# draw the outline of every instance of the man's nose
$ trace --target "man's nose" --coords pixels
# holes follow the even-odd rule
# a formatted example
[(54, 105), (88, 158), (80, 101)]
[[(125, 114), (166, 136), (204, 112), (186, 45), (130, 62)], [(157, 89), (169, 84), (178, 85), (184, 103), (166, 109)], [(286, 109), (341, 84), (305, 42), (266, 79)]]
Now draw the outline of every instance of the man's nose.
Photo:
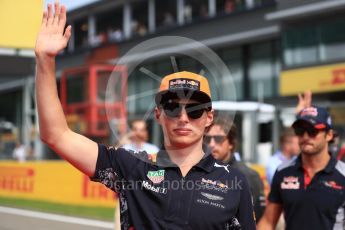
[(181, 112), (179, 116), (179, 120), (186, 122), (189, 121), (189, 118), (187, 113), (185, 109), (186, 108), (182, 108)]
[(214, 148), (216, 145), (216, 143), (213, 137), (210, 139), (209, 145), (208, 143), (209, 148)]

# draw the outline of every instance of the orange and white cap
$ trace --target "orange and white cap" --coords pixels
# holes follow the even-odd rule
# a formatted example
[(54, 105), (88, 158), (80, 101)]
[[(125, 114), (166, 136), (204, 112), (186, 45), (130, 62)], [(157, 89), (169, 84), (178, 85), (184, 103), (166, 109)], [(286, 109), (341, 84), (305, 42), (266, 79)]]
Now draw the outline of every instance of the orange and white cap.
[(156, 94), (155, 101), (157, 106), (169, 100), (179, 98), (183, 98), (192, 99), (202, 103), (209, 103), (209, 107), (211, 108), (211, 94), (208, 81), (205, 77), (191, 72), (183, 71), (181, 72), (177, 72), (166, 76), (162, 79), (160, 87), (158, 93)]

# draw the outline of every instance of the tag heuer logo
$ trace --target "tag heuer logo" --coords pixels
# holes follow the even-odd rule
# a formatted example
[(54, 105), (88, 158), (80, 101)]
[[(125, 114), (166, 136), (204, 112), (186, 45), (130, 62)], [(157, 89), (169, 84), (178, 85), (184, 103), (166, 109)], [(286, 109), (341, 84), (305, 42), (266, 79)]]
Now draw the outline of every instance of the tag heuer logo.
[(155, 184), (161, 183), (164, 179), (165, 170), (160, 170), (156, 171), (148, 171), (147, 176), (151, 181)]

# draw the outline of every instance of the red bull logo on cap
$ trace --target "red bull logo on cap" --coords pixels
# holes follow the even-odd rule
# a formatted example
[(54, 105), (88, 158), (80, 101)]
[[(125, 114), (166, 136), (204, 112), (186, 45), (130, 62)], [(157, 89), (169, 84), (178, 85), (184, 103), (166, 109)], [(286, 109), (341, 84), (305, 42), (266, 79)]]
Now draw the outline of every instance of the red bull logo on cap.
[(316, 117), (318, 114), (317, 108), (311, 107), (303, 109), (300, 115), (301, 116), (309, 116)]
[(179, 79), (173, 79), (169, 81), (169, 89), (187, 89), (200, 90), (200, 83), (199, 81), (185, 78), (181, 78)]

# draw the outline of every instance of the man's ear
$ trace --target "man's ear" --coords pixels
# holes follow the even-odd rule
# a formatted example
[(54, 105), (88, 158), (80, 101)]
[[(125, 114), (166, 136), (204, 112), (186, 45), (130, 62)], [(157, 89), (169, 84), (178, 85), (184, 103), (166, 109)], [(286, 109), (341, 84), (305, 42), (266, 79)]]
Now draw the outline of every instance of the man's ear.
[(160, 119), (159, 119), (161, 115), (161, 110), (157, 107), (156, 106), (154, 110), (155, 116), (155, 118), (158, 124), (162, 124), (160, 122)]
[(334, 131), (332, 129), (326, 132), (326, 138), (327, 142), (331, 141), (333, 139), (334, 135)]
[(214, 117), (214, 111), (212, 108), (212, 110), (207, 112), (207, 117), (206, 128), (210, 127), (212, 125)]

